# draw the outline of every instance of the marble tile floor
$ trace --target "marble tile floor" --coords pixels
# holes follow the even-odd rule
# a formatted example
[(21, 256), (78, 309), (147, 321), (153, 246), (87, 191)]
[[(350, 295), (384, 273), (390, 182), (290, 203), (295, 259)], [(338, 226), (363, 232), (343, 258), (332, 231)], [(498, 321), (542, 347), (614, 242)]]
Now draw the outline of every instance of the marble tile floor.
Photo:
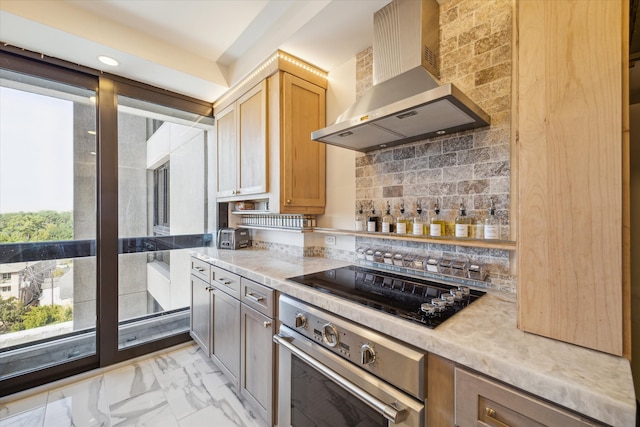
[(76, 426), (81, 427), (102, 426), (200, 427), (204, 426), (227, 427), (243, 426), (250, 427), (265, 427), (262, 421), (254, 415), (241, 396), (235, 392), (216, 365), (193, 343), (176, 347), (147, 358), (137, 359), (132, 362), (92, 376), (84, 376), (76, 381), (16, 400), (10, 396), (0, 399), (0, 427), (47, 427)]

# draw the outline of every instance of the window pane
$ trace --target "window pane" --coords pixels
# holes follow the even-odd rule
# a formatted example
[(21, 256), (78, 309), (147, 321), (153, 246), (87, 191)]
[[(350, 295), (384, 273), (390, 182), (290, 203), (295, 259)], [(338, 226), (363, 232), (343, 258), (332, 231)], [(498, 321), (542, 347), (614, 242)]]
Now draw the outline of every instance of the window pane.
[(95, 238), (96, 232), (96, 145), (95, 136), (96, 124), (95, 91), (67, 85), (0, 69), (0, 199), (0, 380), (95, 353), (96, 297)]
[(118, 123), (119, 239), (129, 248), (136, 247), (119, 255), (119, 349), (187, 331), (189, 327), (190, 286), (189, 279), (189, 250), (163, 245), (174, 236), (201, 235), (206, 232), (206, 150), (210, 127), (204, 118), (122, 96), (118, 96)]

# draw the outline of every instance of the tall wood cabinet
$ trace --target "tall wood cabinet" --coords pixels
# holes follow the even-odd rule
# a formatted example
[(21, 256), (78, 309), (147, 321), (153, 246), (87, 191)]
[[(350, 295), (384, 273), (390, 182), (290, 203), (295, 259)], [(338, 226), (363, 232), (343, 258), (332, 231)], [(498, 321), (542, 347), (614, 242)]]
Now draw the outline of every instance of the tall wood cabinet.
[(217, 125), (218, 162), (218, 201), (268, 200), (269, 213), (296, 214), (323, 214), (325, 205), (325, 145), (311, 140), (311, 132), (325, 126), (325, 95), (327, 83), (321, 72), (307, 64), (280, 51), (262, 65), (254, 75), (214, 105), (214, 113)]
[(604, 0), (580, 1), (549, 1), (523, 0), (517, 2), (517, 136), (518, 226), (517, 248), (518, 266), (518, 326), (526, 331), (620, 356), (628, 351), (629, 286), (628, 273), (628, 173), (626, 169), (628, 142), (628, 109), (626, 71), (628, 64), (628, 2)]
[(273, 203), (279, 203), (279, 213), (296, 213), (323, 214), (325, 203), (326, 144), (311, 140), (311, 132), (325, 126), (325, 89), (289, 73), (280, 72), (269, 78), (270, 96), (270, 113), (279, 114), (270, 116), (270, 136), (280, 141), (279, 146), (271, 149), (271, 164), (280, 164), (279, 168), (272, 169), (271, 180), (280, 184), (271, 190)]

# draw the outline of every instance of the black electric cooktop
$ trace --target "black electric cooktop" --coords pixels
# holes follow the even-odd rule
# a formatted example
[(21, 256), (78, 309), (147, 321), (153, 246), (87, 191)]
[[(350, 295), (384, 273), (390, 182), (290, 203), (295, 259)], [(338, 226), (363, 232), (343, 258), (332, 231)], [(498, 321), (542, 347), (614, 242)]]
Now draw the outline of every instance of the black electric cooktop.
[(378, 270), (370, 269), (358, 266), (348, 266), (294, 277), (287, 279), (298, 283), (312, 287), (319, 290), (422, 325), (433, 329), (486, 293), (470, 289), (465, 286), (455, 286)]

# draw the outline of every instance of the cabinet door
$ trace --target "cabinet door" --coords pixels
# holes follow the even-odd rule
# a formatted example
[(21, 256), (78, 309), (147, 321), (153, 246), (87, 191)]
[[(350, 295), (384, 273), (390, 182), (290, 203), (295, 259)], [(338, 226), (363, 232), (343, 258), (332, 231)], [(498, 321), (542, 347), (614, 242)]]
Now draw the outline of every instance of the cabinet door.
[(524, 0), (518, 2), (519, 41), (518, 60), (518, 178), (519, 192), (517, 252), (519, 327), (526, 331), (617, 355), (623, 355), (623, 289), (629, 289), (623, 277), (623, 235), (629, 231), (623, 228), (623, 115), (623, 71), (628, 40), (623, 37), (623, 2), (605, 0), (584, 2)]
[(267, 136), (267, 81), (265, 80), (240, 98), (236, 103), (238, 126), (239, 173), (238, 190), (240, 195), (263, 193), (267, 191), (267, 151), (268, 147)]
[(236, 104), (232, 104), (217, 114), (216, 113), (217, 151), (217, 176), (218, 184), (217, 193), (218, 197), (223, 197), (232, 196), (236, 194), (238, 178), (237, 128), (236, 127)]
[(274, 371), (274, 349), (273, 336), (275, 332), (275, 325), (272, 319), (243, 304), (240, 312), (242, 316), (241, 326), (242, 330), (241, 347), (241, 379), (240, 390), (242, 395), (254, 406), (265, 421), (272, 425), (272, 413), (274, 389), (273, 375)]
[(594, 421), (586, 419), (543, 401), (534, 398), (521, 392), (476, 374), (456, 367), (455, 374), (455, 388), (456, 392), (455, 405), (455, 424), (460, 427), (491, 426), (520, 426), (535, 427), (552, 426), (575, 427), (597, 426), (601, 425)]
[(211, 351), (210, 343), (212, 318), (210, 285), (199, 278), (191, 274), (191, 301), (190, 324), (190, 335), (198, 344), (208, 357)]
[(325, 126), (325, 90), (311, 83), (287, 73), (283, 73), (282, 101), (281, 182), (281, 213), (298, 213), (323, 214), (325, 205), (325, 148), (325, 144), (317, 142), (311, 140), (311, 132), (321, 128)]
[(213, 291), (213, 333), (212, 358), (221, 369), (234, 384), (237, 388), (240, 374), (240, 301), (230, 296), (215, 287)]

